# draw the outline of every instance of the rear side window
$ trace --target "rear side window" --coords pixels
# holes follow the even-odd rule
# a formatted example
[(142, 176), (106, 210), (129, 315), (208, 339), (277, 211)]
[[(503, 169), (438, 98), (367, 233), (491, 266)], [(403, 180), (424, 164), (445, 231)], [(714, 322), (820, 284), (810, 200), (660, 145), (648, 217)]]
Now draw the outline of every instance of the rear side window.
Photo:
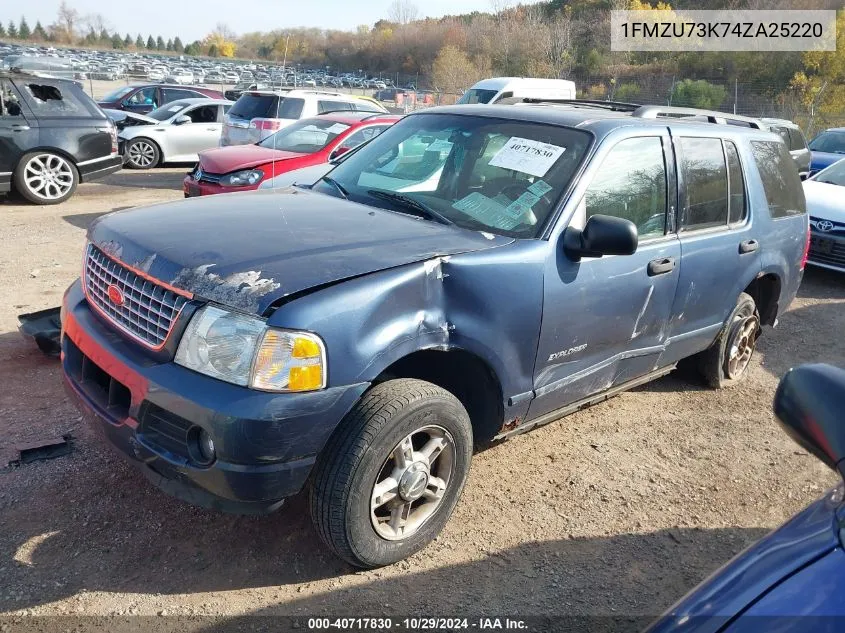
[(683, 230), (695, 230), (728, 224), (728, 184), (727, 171), (721, 139), (715, 138), (694, 138), (686, 137), (679, 140), (682, 151), (682, 170), (687, 196), (687, 203), (682, 223)]
[(230, 116), (248, 120), (255, 118), (272, 118), (295, 119), (300, 118), (304, 104), (304, 99), (279, 97), (275, 95), (243, 94), (230, 110)]
[(769, 141), (751, 141), (752, 153), (762, 181), (771, 217), (778, 218), (806, 213), (806, 204), (798, 173), (792, 160), (783, 144)]
[(788, 132), (789, 134), (789, 147), (790, 151), (807, 150), (807, 144), (803, 135), (799, 129), (793, 128), (789, 128)]
[(204, 98), (205, 95), (194, 91), (182, 89), (174, 89), (168, 88), (162, 90), (163, 94), (163, 103), (169, 103), (176, 100), (199, 98)]
[(96, 114), (96, 110), (92, 110), (86, 102), (87, 96), (76, 94), (69, 85), (61, 85), (30, 82), (19, 84), (24, 98), (36, 116), (45, 118), (56, 117), (88, 117)]
[(729, 222), (732, 224), (742, 222), (746, 216), (746, 200), (744, 180), (740, 161), (736, 145), (730, 141), (725, 141), (725, 149), (727, 158), (728, 172), (729, 196)]
[(318, 112), (323, 113), (341, 111), (350, 111), (353, 109), (351, 103), (342, 101), (336, 101), (320, 100), (318, 103)]

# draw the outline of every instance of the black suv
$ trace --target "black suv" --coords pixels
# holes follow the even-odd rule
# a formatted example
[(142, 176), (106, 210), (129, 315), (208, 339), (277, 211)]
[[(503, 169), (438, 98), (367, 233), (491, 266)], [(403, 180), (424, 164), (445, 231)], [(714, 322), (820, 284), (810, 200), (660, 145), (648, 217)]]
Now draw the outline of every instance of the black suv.
[(0, 192), (8, 192), (13, 188), (26, 199), (37, 204), (56, 204), (67, 200), (74, 192), (79, 182), (94, 180), (120, 170), (123, 158), (119, 155), (116, 128), (94, 101), (73, 81), (12, 72), (0, 74)]

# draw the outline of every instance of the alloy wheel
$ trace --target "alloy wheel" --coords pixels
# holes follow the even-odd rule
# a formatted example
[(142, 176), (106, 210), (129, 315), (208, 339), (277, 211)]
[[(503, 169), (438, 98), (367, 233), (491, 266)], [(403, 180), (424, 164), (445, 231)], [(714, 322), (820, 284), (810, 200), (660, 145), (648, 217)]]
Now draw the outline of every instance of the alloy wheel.
[(737, 378), (745, 371), (749, 364), (754, 351), (759, 323), (757, 317), (752, 315), (747, 317), (738, 319), (730, 345), (727, 363), (727, 377), (731, 379)]
[(38, 154), (28, 160), (23, 169), (23, 178), (26, 186), (33, 195), (44, 200), (57, 200), (67, 195), (72, 189), (74, 185), (74, 176), (73, 169), (67, 160), (54, 154)]
[(155, 159), (155, 148), (149, 143), (145, 141), (136, 141), (130, 145), (128, 151), (129, 159), (135, 166), (143, 168), (150, 167)]
[(455, 465), (455, 442), (447, 430), (439, 426), (426, 426), (407, 435), (393, 449), (380, 470), (371, 493), (370, 515), (373, 527), (378, 535), (387, 540), (395, 541), (404, 539), (417, 532), (428, 519), (432, 517), (441, 504), (445, 493), (452, 479)]

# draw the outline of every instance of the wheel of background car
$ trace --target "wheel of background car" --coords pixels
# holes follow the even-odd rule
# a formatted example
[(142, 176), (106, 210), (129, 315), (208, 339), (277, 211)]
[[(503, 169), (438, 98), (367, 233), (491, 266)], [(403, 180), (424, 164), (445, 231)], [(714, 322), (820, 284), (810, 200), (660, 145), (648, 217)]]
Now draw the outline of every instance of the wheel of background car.
[(126, 165), (135, 169), (149, 169), (156, 166), (159, 162), (161, 156), (159, 148), (155, 142), (146, 138), (138, 138), (130, 141), (127, 146), (126, 151)]
[(41, 205), (59, 204), (72, 196), (79, 182), (79, 174), (74, 164), (68, 159), (52, 152), (34, 152), (24, 155), (19, 163), (14, 175), (14, 182), (16, 190), (29, 201)]
[(742, 293), (737, 300), (737, 304), (715, 342), (698, 357), (698, 368), (709, 385), (714, 388), (722, 388), (740, 381), (745, 377), (761, 331), (758, 311), (754, 299), (746, 293)]
[(310, 494), (311, 516), (322, 539), (334, 552), (354, 566), (368, 568), (383, 566), (404, 559), (426, 546), (443, 528), (457, 503), (469, 471), (473, 444), (471, 424), (467, 412), (455, 396), (434, 384), (414, 379), (396, 379), (379, 384), (366, 393), (343, 421), (319, 458)]

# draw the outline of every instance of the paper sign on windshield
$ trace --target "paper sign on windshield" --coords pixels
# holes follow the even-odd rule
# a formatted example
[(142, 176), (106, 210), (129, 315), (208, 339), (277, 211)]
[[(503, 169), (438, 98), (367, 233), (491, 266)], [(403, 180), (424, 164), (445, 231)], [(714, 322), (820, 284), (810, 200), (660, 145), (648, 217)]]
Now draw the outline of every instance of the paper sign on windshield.
[(511, 137), (503, 147), (490, 160), (489, 165), (517, 171), (539, 177), (543, 177), (557, 160), (564, 152), (566, 148), (518, 137)]
[(519, 224), (519, 219), (506, 211), (505, 207), (496, 201), (485, 196), (479, 192), (474, 192), (455, 202), (452, 206), (479, 221), (493, 227), (509, 231)]

